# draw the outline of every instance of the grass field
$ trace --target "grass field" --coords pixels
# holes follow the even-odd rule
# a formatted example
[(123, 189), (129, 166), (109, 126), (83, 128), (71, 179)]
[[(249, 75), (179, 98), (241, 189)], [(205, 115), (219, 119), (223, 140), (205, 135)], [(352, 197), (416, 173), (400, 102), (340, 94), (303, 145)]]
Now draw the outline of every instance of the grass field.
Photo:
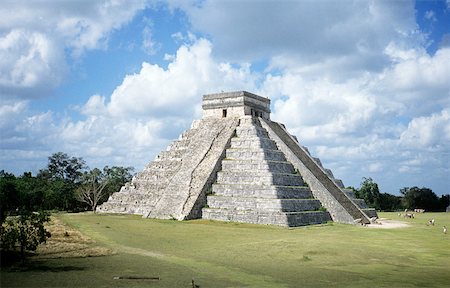
[[(389, 229), (371, 229), (359, 226), (345, 225), (335, 223), (291, 229), (277, 227), (198, 220), (181, 222), (168, 220), (143, 219), (138, 216), (126, 215), (98, 215), (85, 213), (81, 214), (58, 214), (57, 218), (70, 227), (64, 227), (72, 234), (77, 230), (90, 239), (77, 246), (73, 243), (71, 255), (55, 254), (58, 258), (34, 257), (27, 266), (1, 272), (1, 287), (192, 287), (192, 279), (201, 287), (450, 287), (450, 234), (443, 234), (442, 225), (450, 226), (450, 213), (430, 213), (420, 214), (414, 219), (399, 218), (398, 213), (380, 213), (381, 217), (410, 222), (411, 226), (407, 228)], [(113, 276), (158, 277), (161, 280), (129, 279), (114, 280)], [(107, 255), (95, 257), (75, 257), (79, 251), (81, 256), (88, 256), (92, 254), (80, 253), (84, 249), (91, 249), (94, 255)], [(433, 217), (436, 221), (436, 226), (426, 226), (427, 221)]]

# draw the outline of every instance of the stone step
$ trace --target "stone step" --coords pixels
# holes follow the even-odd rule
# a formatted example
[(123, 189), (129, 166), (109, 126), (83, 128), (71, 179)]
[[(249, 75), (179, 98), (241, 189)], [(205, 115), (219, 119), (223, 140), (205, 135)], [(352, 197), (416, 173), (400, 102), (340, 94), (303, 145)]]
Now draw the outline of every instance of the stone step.
[(345, 189), (341, 189), (348, 197), (352, 199), (356, 199), (356, 196), (353, 190), (351, 189), (347, 189), (343, 188)]
[(312, 158), (317, 164), (318, 165), (322, 168), (323, 168), (322, 164), (320, 159), (316, 157), (312, 157)]
[(269, 171), (279, 173), (289, 173), (294, 174), (295, 170), (293, 166), (289, 162), (275, 161), (248, 160), (222, 160), (222, 170), (225, 171), (260, 171), (258, 170)]
[(213, 184), (212, 188), (212, 192), (216, 195), (220, 196), (237, 197), (253, 197), (266, 198), (289, 199), (308, 199), (313, 198), (312, 192), (309, 187), (301, 186), (269, 186), (254, 184)]
[(206, 219), (222, 221), (228, 221), (250, 223), (256, 224), (275, 225), (291, 227), (295, 227), (307, 225), (325, 223), (332, 220), (328, 212), (317, 211), (309, 212), (290, 212), (292, 213), (266, 211), (236, 210), (220, 209), (204, 208), (202, 211), (203, 215), (202, 218)]
[(267, 131), (261, 127), (255, 126), (238, 126), (236, 129), (236, 136), (239, 137), (251, 137), (256, 136), (265, 138), (269, 138), (268, 135)]
[(178, 150), (174, 150), (164, 151), (160, 152), (158, 156), (157, 155), (157, 159), (161, 160), (174, 159), (181, 159), (184, 154), (186, 153), (187, 149), (176, 149)]
[(210, 208), (232, 209), (241, 210), (254, 210), (273, 211), (290, 212), (313, 211), (317, 211), (321, 206), (320, 200), (312, 199), (279, 199), (236, 197), (229, 197), (212, 195), (207, 197), (207, 203)]
[(336, 179), (334, 178), (332, 179), (334, 182), (339, 188), (344, 189), (345, 187), (342, 180), (340, 179)]
[(198, 127), (194, 128), (192, 128), (185, 131), (181, 133), (178, 140), (187, 140), (189, 139), (198, 132)]
[(363, 208), (365, 209), (361, 209), (369, 218), (378, 217), (376, 210), (373, 208)]
[(255, 184), (270, 185), (293, 186), (304, 186), (303, 179), (297, 174), (272, 173), (270, 172), (254, 172), (250, 171), (234, 172), (221, 171), (217, 173), (217, 183), (222, 184), (232, 184), (236, 183), (245, 184)]
[(145, 202), (148, 198), (148, 195), (144, 194), (145, 193), (140, 193), (137, 191), (131, 191), (131, 194), (130, 192), (126, 193), (122, 193), (122, 192), (112, 194), (109, 198), (107, 203), (132, 203), (137, 204), (141, 202)]
[[(112, 199), (104, 204), (112, 205), (119, 204), (123, 206), (144, 205), (153, 205), (155, 201), (149, 201), (149, 199), (141, 199), (137, 197), (133, 196), (129, 196), (125, 197), (120, 197), (117, 199)], [(147, 197), (149, 196), (147, 195), (146, 195)]]
[(168, 145), (166, 151), (173, 150), (180, 150), (187, 149), (188, 146), (190, 141), (186, 139), (182, 140), (176, 140), (172, 142), (172, 143)]
[(261, 125), (257, 119), (257, 118), (250, 116), (244, 116), (239, 119), (239, 127), (252, 126), (261, 126)]
[(334, 179), (334, 176), (331, 170), (330, 169), (326, 169), (326, 167), (324, 170), (328, 176), (332, 179)]
[(118, 205), (114, 203), (104, 203), (97, 208), (98, 212), (111, 213), (119, 213), (138, 214), (143, 215), (153, 206), (143, 206), (143, 203), (134, 204), (128, 203), (123, 203), (119, 205)]
[(163, 170), (161, 171), (170, 170), (174, 170), (178, 169), (181, 164), (181, 162), (179, 158), (175, 159), (161, 159), (153, 161), (148, 165), (144, 169), (143, 173), (146, 173), (146, 171), (156, 171)]
[(266, 150), (258, 149), (234, 149), (230, 148), (226, 150), (226, 159), (247, 160), (252, 160), (250, 159), (258, 160), (262, 160), (283, 161), (287, 161), (284, 155), (281, 151), (277, 150), (273, 150), (265, 149)]
[(132, 184), (135, 188), (135, 190), (138, 190), (143, 192), (146, 191), (149, 193), (160, 190), (166, 187), (169, 182), (170, 179), (166, 179), (163, 181), (159, 181), (151, 182), (144, 179), (136, 178), (132, 180)]
[(260, 148), (267, 149), (276, 150), (278, 149), (274, 141), (268, 138), (250, 137), (235, 137), (231, 139), (231, 148), (252, 148), (256, 149)]
[(351, 200), (359, 207), (359, 208), (364, 209), (368, 208), (366, 203), (365, 203), (364, 199), (355, 199), (357, 198)]
[(154, 183), (164, 181), (171, 177), (177, 171), (171, 170), (164, 170), (162, 169), (158, 170), (149, 169), (143, 171), (145, 172), (141, 172), (136, 175), (133, 182), (137, 181), (135, 180), (142, 181), (146, 181)]
[(376, 210), (372, 208), (368, 208), (368, 207), (364, 199), (360, 199), (356, 197), (355, 192), (351, 189), (343, 188), (342, 191), (362, 210), (366, 212), (367, 211), (369, 211), (365, 214), (368, 214), (369, 217), (376, 217)]

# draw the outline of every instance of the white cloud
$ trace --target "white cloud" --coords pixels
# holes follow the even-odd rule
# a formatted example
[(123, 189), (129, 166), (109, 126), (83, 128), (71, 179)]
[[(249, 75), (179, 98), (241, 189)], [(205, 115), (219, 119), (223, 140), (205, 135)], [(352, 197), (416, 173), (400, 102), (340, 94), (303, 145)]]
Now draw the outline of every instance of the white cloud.
[(152, 30), (151, 26), (148, 26), (144, 28), (142, 33), (143, 35), (143, 42), (142, 44), (144, 51), (150, 55), (154, 55), (157, 52), (158, 48), (159, 45), (157, 44), (153, 38), (152, 34)]
[(410, 147), (434, 150), (436, 149), (445, 150), (450, 154), (450, 148), (447, 143), (450, 143), (450, 107), (449, 109), (443, 110), (439, 113), (432, 114), (431, 116), (419, 117), (413, 119), (408, 125), (407, 129), (401, 134), (400, 139), (401, 144)]
[[(400, 62), (395, 65), (394, 69), (388, 73), (386, 78), (390, 78), (392, 87), (399, 89), (405, 89), (420, 88), (424, 86), (430, 86), (445, 90), (448, 88), (448, 84), (450, 80), (450, 48), (443, 48), (436, 51), (435, 55), (431, 56), (423, 51), (419, 54), (411, 53), (412, 55), (406, 57)], [(403, 53), (403, 51), (399, 51), (397, 52), (392, 52), (392, 57), (399, 57), (396, 55)]]
[(235, 68), (227, 63), (218, 63), (211, 57), (212, 47), (210, 42), (204, 39), (200, 39), (190, 45), (186, 44), (179, 48), (171, 63), (165, 69), (155, 64), (143, 63), (139, 73), (126, 76), (121, 84), (114, 91), (111, 96), (111, 101), (107, 105), (108, 111), (113, 115), (131, 115), (178, 116), (191, 117), (201, 101), (200, 95), (221, 90), (240, 89), (244, 88), (255, 89), (256, 76), (252, 75), (249, 65), (243, 65)]
[[(384, 99), (383, 105), (389, 110), (389, 106), (395, 106), (398, 114), (413, 117), (429, 114), (450, 107), (450, 48), (445, 47), (436, 51), (435, 55), (430, 55), (423, 51), (419, 53), (411, 53), (411, 55), (401, 60), (397, 56), (392, 56), (394, 61), (392, 66), (386, 68), (384, 72), (379, 75), (379, 79), (374, 86), (374, 93), (383, 95)], [(396, 55), (403, 52), (391, 52)]]
[(379, 162), (373, 162), (375, 163), (370, 163), (368, 167), (368, 171), (373, 173), (378, 172), (380, 172), (382, 169), (383, 165)]
[(86, 1), (59, 1), (55, 2), (39, 1), (22, 1), (6, 1), (0, 10), (0, 30), (7, 31), (13, 27), (31, 31), (38, 31), (47, 35), (58, 39), (64, 41), (65, 45), (74, 49), (76, 55), (87, 49), (92, 49), (103, 47), (106, 43), (108, 35), (112, 30), (120, 28), (124, 24), (131, 20), (137, 11), (144, 8), (146, 4), (145, 0), (128, 1), (118, 0)]
[(424, 17), (424, 18), (433, 22), (436, 22), (437, 20), (435, 13), (433, 10), (428, 10), (430, 11), (426, 11)]
[[(11, 93), (18, 93), (21, 97), (24, 92), (30, 93), (30, 88), (47, 89), (54, 87), (59, 84), (65, 71), (64, 58), (59, 46), (45, 35), (38, 32), (31, 32), (21, 29), (13, 29), (3, 37), (0, 36), (0, 91), (5, 96)], [(33, 95), (33, 97), (39, 97), (44, 95)], [(34, 93), (39, 93), (37, 89)]]
[[(17, 122), (19, 114), (20, 116), (27, 108), (27, 104), (29, 104), (25, 101), (10, 102), (10, 103), (5, 101), (4, 103), (2, 100), (0, 107), (0, 131), (6, 131), (6, 128), (10, 126), (15, 125)], [(2, 134), (2, 138), (6, 138), (6, 136)]]
[(65, 49), (74, 56), (78, 56), (88, 49), (106, 48), (109, 34), (131, 20), (138, 10), (144, 8), (146, 1), (115, 1), (58, 1), (54, 2), (40, 1), (5, 1), (0, 7), (0, 93), (2, 97), (15, 98), (19, 97), (31, 99), (44, 96), (61, 82), (65, 75), (66, 68)]
[(0, 110), (0, 163), (2, 163), (2, 169), (8, 170), (7, 166), (13, 164), (15, 169), (12, 172), (36, 171), (44, 166), (47, 157), (52, 151), (53, 144), (58, 142), (59, 129), (57, 126), (53, 113), (49, 112), (38, 113), (36, 114), (30, 111), (30, 104), (28, 101), (8, 102), (1, 101)]
[(263, 1), (256, 4), (252, 1), (205, 1), (189, 5), (185, 3), (174, 3), (175, 8), (178, 4), (189, 16), (195, 30), (211, 35), (216, 47), (216, 53), (228, 59), (249, 61), (274, 57), (282, 57), (289, 60), (275, 63), (279, 65), (288, 65), (293, 62), (297, 64), (308, 65), (333, 59), (340, 59), (342, 64), (365, 69), (380, 69), (385, 59), (381, 51), (392, 39), (398, 39), (402, 41), (410, 41), (415, 28), (414, 5), (413, 1), (366, 1), (315, 1)]
[(100, 95), (92, 95), (80, 110), (82, 114), (87, 116), (91, 115), (95, 115), (99, 116), (103, 115), (108, 112), (107, 111), (105, 105), (105, 97), (104, 97)]

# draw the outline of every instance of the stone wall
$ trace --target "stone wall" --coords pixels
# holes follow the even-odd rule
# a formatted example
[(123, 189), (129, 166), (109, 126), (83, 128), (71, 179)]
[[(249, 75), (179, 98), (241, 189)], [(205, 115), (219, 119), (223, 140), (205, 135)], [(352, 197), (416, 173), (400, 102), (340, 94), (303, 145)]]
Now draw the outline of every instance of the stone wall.
[(213, 117), (216, 118), (224, 118), (223, 115), (223, 109), (226, 109), (226, 113), (228, 118), (231, 117), (238, 117), (241, 115), (245, 115), (245, 108), (247, 107), (238, 106), (240, 107), (233, 107), (223, 108), (211, 109), (203, 110), (203, 118)]
[(232, 92), (212, 94), (204, 95), (202, 104), (203, 112), (203, 118), (210, 117), (216, 117), (220, 118), (223, 117), (223, 110), (227, 110), (227, 117), (239, 117), (247, 115), (257, 115), (266, 119), (270, 119), (270, 100), (266, 98), (244, 91), (240, 91), (236, 92)]

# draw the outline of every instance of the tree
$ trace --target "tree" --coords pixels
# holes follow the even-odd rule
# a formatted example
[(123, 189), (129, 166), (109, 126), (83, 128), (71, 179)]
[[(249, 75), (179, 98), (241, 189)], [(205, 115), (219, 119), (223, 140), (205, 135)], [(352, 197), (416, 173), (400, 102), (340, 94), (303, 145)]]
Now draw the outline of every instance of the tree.
[(0, 224), (4, 222), (9, 212), (14, 210), (19, 207), (20, 202), (19, 201), (19, 195), (17, 187), (16, 178), (13, 174), (5, 172), (6, 171), (2, 170), (0, 172)]
[(371, 179), (373, 178), (365, 178), (364, 176), (360, 189), (356, 191), (356, 195), (357, 197), (365, 200), (366, 204), (370, 207), (380, 210), (381, 208), (380, 203), (381, 197), (377, 183), (376, 183)]
[(19, 245), (22, 262), (25, 258), (25, 251), (35, 251), (38, 245), (46, 242), (47, 238), (51, 236), (49, 232), (44, 227), (44, 223), (50, 220), (48, 213), (44, 212), (36, 213), (38, 212), (30, 212), (25, 210), (20, 212), (18, 216), (10, 217), (2, 224), (2, 228), (0, 232), (1, 244), (1, 248), (7, 251), (15, 251), (17, 246)]
[(40, 174), (49, 177), (54, 180), (56, 179), (65, 180), (69, 182), (77, 183), (82, 175), (82, 170), (87, 168), (84, 160), (80, 157), (78, 158), (69, 156), (65, 153), (61, 152), (57, 152), (48, 157), (48, 164), (46, 169), (40, 171)]
[(437, 196), (431, 189), (424, 187), (420, 188), (416, 187), (405, 187), (401, 189), (400, 188), (400, 192), (403, 196), (402, 203), (406, 209), (424, 209), (427, 211), (439, 211), (440, 206), (440, 202)]
[(54, 208), (64, 210), (70, 210), (79, 209), (75, 196), (75, 190), (79, 187), (82, 175), (83, 175), (83, 170), (88, 169), (83, 158), (71, 157), (66, 154), (67, 153), (59, 152), (51, 155), (48, 159), (48, 163), (47, 168), (40, 171), (37, 177), (45, 180), (50, 184), (49, 190), (51, 193), (55, 202)]
[(21, 176), (16, 178), (16, 184), (19, 195), (20, 203), (20, 208), (25, 209), (31, 211), (36, 211), (48, 209), (52, 209), (54, 203), (49, 199), (48, 194), (50, 185), (51, 184), (44, 179), (32, 176), (31, 172), (26, 172)]
[(97, 206), (107, 193), (105, 188), (108, 183), (108, 179), (107, 175), (100, 170), (96, 168), (92, 170), (84, 173), (83, 178), (82, 184), (76, 191), (76, 199), (81, 202), (87, 203), (95, 214)]
[[(128, 167), (114, 166), (112, 167), (106, 166), (103, 168), (103, 172), (109, 180), (107, 186), (106, 185), (105, 189), (107, 192), (107, 196), (108, 196), (115, 192), (118, 192), (123, 185), (128, 182), (130, 182), (133, 176), (132, 173), (135, 169), (132, 167)], [(103, 199), (106, 200), (108, 199)]]
[(450, 205), (450, 194), (445, 194), (447, 195), (441, 195), (441, 198), (439, 200), (439, 211), (445, 212), (447, 207)]
[(380, 196), (380, 210), (385, 211), (393, 211), (402, 210), (403, 206), (401, 204), (401, 197), (397, 196), (387, 193), (381, 193)]

